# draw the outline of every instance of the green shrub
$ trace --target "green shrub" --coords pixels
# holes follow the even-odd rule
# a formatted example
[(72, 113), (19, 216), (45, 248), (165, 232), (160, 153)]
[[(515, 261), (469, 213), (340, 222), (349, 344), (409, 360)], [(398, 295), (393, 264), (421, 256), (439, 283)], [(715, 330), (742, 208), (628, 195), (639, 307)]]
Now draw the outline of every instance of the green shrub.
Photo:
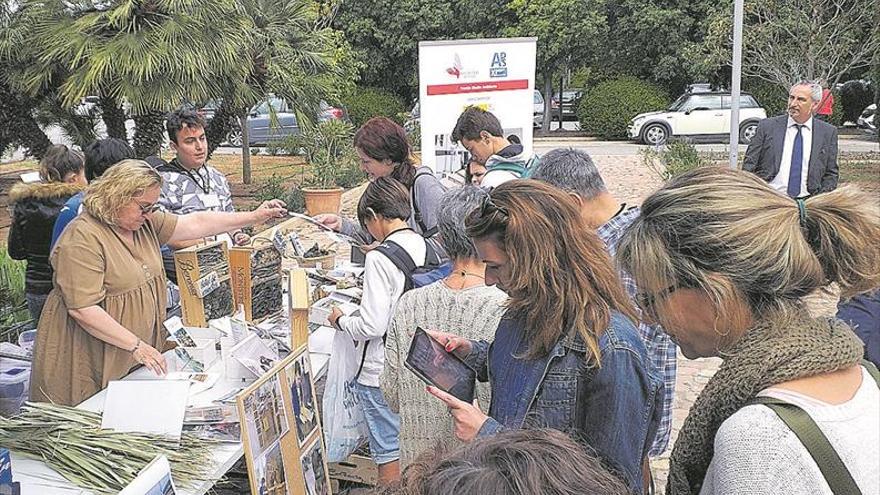
[(26, 305), (25, 294), (25, 262), (14, 260), (9, 257), (6, 248), (0, 245), (0, 341), (17, 341), (17, 332), (10, 332), (10, 330), (31, 319)]
[(833, 89), (832, 94), (834, 99), (832, 109), (832, 113), (828, 122), (836, 126), (842, 126), (844, 118), (843, 104), (841, 98), (839, 91)]
[(788, 88), (760, 80), (746, 79), (743, 82), (743, 91), (752, 94), (755, 98), (760, 106), (765, 109), (768, 117), (784, 114), (787, 110)]
[(664, 148), (657, 150), (650, 148), (645, 148), (641, 150), (643, 164), (656, 173), (662, 180), (667, 181), (679, 175), (699, 167), (710, 165), (709, 161), (705, 159), (689, 141), (677, 139), (672, 141)]
[(843, 122), (851, 122), (856, 123), (858, 118), (864, 109), (873, 102), (874, 93), (870, 84), (866, 84), (861, 81), (855, 80), (846, 82), (840, 89), (840, 96), (839, 100), (842, 106), (843, 117), (842, 118)]
[(668, 97), (663, 90), (652, 84), (630, 76), (625, 76), (604, 82), (587, 91), (581, 99), (577, 112), (582, 130), (589, 134), (606, 138), (627, 138), (627, 127), (631, 119), (640, 113), (665, 109), (669, 103)]
[(341, 187), (348, 188), (361, 183), (366, 177), (358, 166), (358, 158), (354, 150), (353, 139), (353, 127), (344, 121), (332, 119), (315, 125), (304, 126), (300, 135), (295, 136), (287, 146), (301, 151), (308, 163), (309, 175), (304, 182), (308, 187), (325, 188)]
[(304, 212), (305, 208), (305, 203), (303, 193), (299, 187), (289, 187), (285, 185), (285, 178), (274, 174), (272, 176), (259, 182), (254, 194), (254, 199), (259, 203), (273, 199), (282, 199), (286, 204), (289, 211)]
[(343, 103), (354, 126), (358, 128), (368, 121), (371, 117), (382, 116), (387, 117), (402, 125), (403, 121), (399, 115), (406, 111), (401, 100), (393, 94), (384, 90), (375, 88), (357, 88), (343, 99)]

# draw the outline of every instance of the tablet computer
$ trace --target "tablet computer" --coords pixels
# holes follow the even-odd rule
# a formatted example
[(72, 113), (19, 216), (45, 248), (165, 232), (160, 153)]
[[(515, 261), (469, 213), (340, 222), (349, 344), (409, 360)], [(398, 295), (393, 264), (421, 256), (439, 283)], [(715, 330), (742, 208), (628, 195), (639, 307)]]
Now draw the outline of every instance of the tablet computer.
[(454, 396), (463, 401), (470, 403), (474, 400), (476, 372), (457, 356), (452, 353), (446, 351), (444, 346), (433, 338), (421, 328), (417, 327), (404, 365), (421, 379), (427, 383)]

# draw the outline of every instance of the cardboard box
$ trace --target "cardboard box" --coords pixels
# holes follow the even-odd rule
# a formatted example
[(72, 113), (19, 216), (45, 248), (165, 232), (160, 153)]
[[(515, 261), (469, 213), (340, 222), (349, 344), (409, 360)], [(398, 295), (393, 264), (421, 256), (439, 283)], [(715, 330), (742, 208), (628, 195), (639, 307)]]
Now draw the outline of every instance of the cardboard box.
[(227, 245), (223, 240), (195, 246), (174, 252), (175, 264), (180, 291), (183, 323), (187, 326), (208, 327), (208, 320), (230, 315), (234, 310), (233, 297), (229, 269), (229, 261)]
[[(234, 247), (229, 252), (229, 259), (234, 303), (236, 307), (240, 306), (244, 307), (246, 320), (252, 323), (257, 323), (283, 308), (283, 301), (281, 269), (282, 256), (272, 243), (259, 247)], [(258, 314), (254, 314), (257, 309)]]
[(377, 466), (370, 458), (358, 455), (352, 455), (344, 461), (337, 463), (328, 463), (330, 478), (349, 481), (371, 486), (375, 486), (378, 481), (378, 475)]

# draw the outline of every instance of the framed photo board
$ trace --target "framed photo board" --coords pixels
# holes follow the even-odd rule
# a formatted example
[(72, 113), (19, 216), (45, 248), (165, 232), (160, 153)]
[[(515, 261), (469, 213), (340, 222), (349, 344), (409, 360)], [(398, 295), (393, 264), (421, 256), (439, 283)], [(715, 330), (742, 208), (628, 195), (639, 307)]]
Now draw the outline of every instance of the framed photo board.
[(241, 434), (249, 475), (251, 495), (330, 495), (330, 482), (322, 438), (322, 431), (310, 361), (307, 349), (301, 349), (278, 362), (255, 382), (239, 394), (236, 401), (242, 427)]

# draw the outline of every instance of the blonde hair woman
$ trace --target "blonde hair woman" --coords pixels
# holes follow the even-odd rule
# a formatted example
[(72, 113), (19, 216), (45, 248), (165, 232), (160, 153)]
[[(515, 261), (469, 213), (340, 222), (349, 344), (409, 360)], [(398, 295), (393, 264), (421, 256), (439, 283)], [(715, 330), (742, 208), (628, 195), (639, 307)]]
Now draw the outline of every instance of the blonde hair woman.
[(104, 388), (108, 382), (125, 376), (130, 369), (141, 363), (157, 374), (164, 374), (168, 367), (160, 351), (167, 337), (163, 326), (166, 303), (165, 279), (159, 246), (170, 241), (196, 239), (258, 223), (287, 213), (284, 209), (270, 206), (244, 213), (202, 212), (179, 216), (156, 211), (162, 178), (144, 161), (126, 160), (109, 169), (86, 190), (83, 214), (70, 223), (54, 247), (50, 260), (55, 271), (54, 283), (39, 324), (32, 371), (30, 397), (31, 401), (52, 401), (59, 404), (75, 405)]
[(784, 402), (783, 408), (801, 410), (813, 421), (841, 460), (839, 473), (850, 476), (851, 485), (834, 493), (878, 493), (880, 392), (870, 370), (861, 366), (862, 344), (848, 326), (837, 320), (811, 317), (799, 299), (831, 281), (838, 282), (845, 297), (880, 286), (880, 218), (876, 200), (850, 187), (795, 201), (773, 190), (752, 174), (715, 167), (697, 169), (673, 180), (642, 203), (642, 213), (620, 244), (617, 257), (643, 291), (639, 298), (644, 314), (659, 322), (689, 359), (716, 356), (725, 360), (692, 407), (673, 449), (667, 493), (735, 494), (829, 494), (833, 491), (823, 472), (831, 463), (817, 463), (771, 402)]

